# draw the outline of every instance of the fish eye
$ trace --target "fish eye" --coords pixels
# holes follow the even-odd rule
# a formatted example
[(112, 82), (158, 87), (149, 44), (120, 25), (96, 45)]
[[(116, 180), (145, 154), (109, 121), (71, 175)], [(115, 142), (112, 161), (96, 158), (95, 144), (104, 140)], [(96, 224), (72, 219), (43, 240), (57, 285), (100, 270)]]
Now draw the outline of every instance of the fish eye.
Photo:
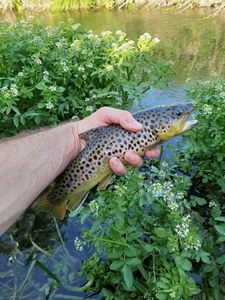
[(183, 116), (182, 115), (182, 112), (178, 112), (175, 114), (179, 117)]

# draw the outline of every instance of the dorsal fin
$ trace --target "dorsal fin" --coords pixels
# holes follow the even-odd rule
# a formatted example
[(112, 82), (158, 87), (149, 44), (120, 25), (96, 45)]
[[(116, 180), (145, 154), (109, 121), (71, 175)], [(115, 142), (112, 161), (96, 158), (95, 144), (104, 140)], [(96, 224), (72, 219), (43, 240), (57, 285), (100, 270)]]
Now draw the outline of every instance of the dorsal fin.
[(80, 133), (80, 137), (86, 141), (87, 145), (91, 142), (90, 141), (95, 139), (102, 131), (102, 129), (103, 131), (105, 127), (100, 127), (98, 128), (89, 130), (81, 134)]

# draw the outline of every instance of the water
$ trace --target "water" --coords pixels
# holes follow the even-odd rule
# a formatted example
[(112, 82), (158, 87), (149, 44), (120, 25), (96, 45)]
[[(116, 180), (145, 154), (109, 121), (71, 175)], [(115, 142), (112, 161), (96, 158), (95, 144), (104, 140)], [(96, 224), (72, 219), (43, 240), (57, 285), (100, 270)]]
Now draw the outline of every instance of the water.
[[(55, 26), (61, 21), (71, 18), (88, 28), (98, 32), (104, 30), (116, 30), (120, 29), (127, 32), (129, 38), (136, 39), (141, 33), (148, 32), (161, 40), (158, 57), (168, 60), (172, 60), (176, 71), (175, 82), (172, 87), (165, 90), (154, 88), (147, 92), (142, 101), (142, 105), (146, 107), (183, 101), (185, 100), (185, 89), (188, 83), (200, 79), (206, 80), (213, 76), (225, 76), (225, 16), (221, 15), (215, 18), (206, 18), (206, 11), (193, 11), (180, 14), (173, 12), (148, 11), (147, 10), (129, 12), (121, 11), (97, 11), (77, 13), (64, 13), (52, 14), (44, 13), (34, 16), (46, 25)], [(78, 277), (76, 272), (82, 264), (82, 260), (91, 255), (92, 249), (85, 247), (83, 252), (76, 251), (73, 242), (76, 236), (80, 236), (81, 228), (75, 217), (58, 224), (60, 230), (59, 234), (55, 223), (45, 216), (33, 223), (33, 216), (28, 214), (18, 226), (14, 239), (6, 234), (0, 239), (0, 249), (4, 254), (0, 254), (0, 288), (1, 292), (0, 299), (46, 299), (44, 295), (50, 295), (48, 299), (82, 299), (82, 293), (74, 292), (74, 287), (86, 283), (83, 279)], [(39, 259), (63, 284), (55, 289), (48, 284), (52, 280), (40, 267), (33, 263)], [(12, 14), (4, 14), (0, 18), (13, 23), (20, 18), (26, 18), (30, 16), (16, 16)], [(50, 256), (41, 253), (34, 257), (34, 253), (37, 247), (53, 249)], [(31, 236), (37, 245), (33, 244), (29, 241)], [(98, 295), (93, 295), (91, 299), (97, 299)], [(88, 222), (84, 226), (89, 227)], [(19, 248), (16, 247), (19, 242)]]

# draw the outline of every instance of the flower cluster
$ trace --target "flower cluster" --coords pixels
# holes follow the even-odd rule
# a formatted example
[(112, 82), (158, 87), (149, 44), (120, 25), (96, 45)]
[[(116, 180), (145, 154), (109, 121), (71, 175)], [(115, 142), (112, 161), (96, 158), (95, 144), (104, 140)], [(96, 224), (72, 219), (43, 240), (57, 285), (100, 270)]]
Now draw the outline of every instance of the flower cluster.
[(47, 108), (45, 109), (51, 110), (54, 106), (54, 104), (50, 101), (48, 101), (45, 106)]
[(201, 247), (202, 245), (200, 240), (198, 239), (195, 241), (188, 241), (187, 245), (183, 248), (186, 250), (193, 250), (198, 251)]
[(88, 207), (89, 205), (90, 210), (94, 216), (98, 216), (99, 206), (96, 200), (92, 200), (89, 204)]
[(38, 55), (33, 55), (32, 58), (34, 62), (38, 65), (41, 65), (42, 63), (42, 61)]
[(83, 250), (83, 248), (85, 244), (85, 242), (81, 241), (77, 236), (74, 241), (74, 245), (76, 250), (82, 252)]
[(0, 90), (1, 94), (4, 99), (8, 99), (12, 97), (17, 97), (19, 94), (18, 88), (16, 84), (12, 84), (8, 87), (9, 86), (3, 86)]
[(213, 113), (213, 109), (212, 106), (211, 106), (207, 104), (205, 104), (204, 106), (203, 104), (202, 111), (203, 109), (203, 114), (206, 116), (208, 116), (212, 114)]
[(71, 25), (72, 29), (75, 31), (81, 27), (81, 24), (80, 23), (76, 23), (76, 24)]
[(118, 196), (122, 197), (125, 193), (126, 195), (127, 189), (127, 187), (125, 186), (119, 185), (115, 185), (115, 192)]
[(175, 228), (175, 230), (180, 238), (186, 238), (188, 236), (190, 229), (189, 230), (189, 225), (191, 220), (190, 219), (190, 215), (188, 215), (182, 218), (182, 224), (177, 224)]
[(159, 40), (156, 36), (153, 40), (150, 34), (146, 32), (147, 33), (142, 34), (139, 39), (137, 44), (140, 51), (143, 52), (149, 52), (152, 48), (153, 47), (161, 41)]

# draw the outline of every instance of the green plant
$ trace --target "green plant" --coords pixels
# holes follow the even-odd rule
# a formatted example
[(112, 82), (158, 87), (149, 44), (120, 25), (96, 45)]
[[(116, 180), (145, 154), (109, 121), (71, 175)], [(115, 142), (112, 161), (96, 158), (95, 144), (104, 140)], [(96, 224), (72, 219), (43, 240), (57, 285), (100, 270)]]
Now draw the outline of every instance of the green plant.
[(225, 136), (224, 126), (225, 114), (225, 84), (224, 80), (216, 80), (199, 82), (192, 86), (187, 92), (189, 98), (195, 101), (196, 118), (198, 119), (199, 123), (193, 131), (185, 135), (184, 145), (177, 160), (178, 168), (190, 176), (192, 181), (191, 193), (193, 194), (191, 202), (193, 208), (193, 212), (196, 212), (202, 222), (202, 226), (204, 230), (204, 247), (208, 253), (210, 253), (211, 259), (205, 261), (206, 265), (200, 267), (199, 272), (203, 278), (202, 293), (212, 299), (220, 299), (224, 298), (225, 288), (225, 253), (224, 249), (225, 235), (225, 206), (224, 202), (225, 182), (225, 146), (224, 142)]
[(199, 271), (195, 266), (195, 262), (206, 261), (209, 255), (202, 247), (202, 241), (201, 231), (195, 224), (194, 219), (191, 215), (191, 206), (188, 202), (188, 189), (191, 183), (188, 177), (180, 177), (170, 172), (165, 162), (161, 170), (153, 166), (151, 172), (153, 176), (145, 178), (139, 171), (131, 169), (126, 176), (118, 180), (114, 186), (103, 192), (85, 208), (81, 208), (80, 213), (82, 223), (90, 215), (95, 218), (90, 230), (83, 230), (83, 240), (75, 239), (75, 246), (77, 250), (82, 250), (84, 243), (91, 242), (96, 251), (94, 255), (84, 263), (83, 271), (89, 281), (88, 289), (94, 291), (100, 291), (104, 298), (109, 299), (188, 299), (201, 291), (192, 278), (191, 274)]
[[(151, 76), (144, 66), (151, 56), (152, 50), (158, 43), (158, 39), (152, 39), (149, 34), (145, 34), (140, 37), (137, 43), (127, 39), (124, 32), (118, 31), (114, 34), (108, 30), (98, 35), (92, 31), (83, 29), (80, 25), (71, 22), (63, 23), (58, 27), (53, 29), (34, 23), (23, 22), (13, 25), (0, 23), (0, 115), (1, 137), (9, 135), (25, 129), (46, 125), (53, 125), (72, 118), (76, 119), (86, 116), (100, 107), (108, 105), (119, 108), (126, 108), (132, 105), (133, 101), (142, 95), (151, 86)], [(156, 77), (162, 78), (163, 69), (160, 75), (157, 73)], [(166, 63), (164, 67), (168, 69)]]
[(225, 132), (224, 128), (225, 112), (225, 80), (215, 80), (213, 81), (205, 81), (196, 83), (192, 88), (187, 91), (187, 94), (190, 99), (195, 101), (196, 118), (198, 119), (199, 123), (197, 127), (185, 136), (185, 146), (182, 151), (181, 157), (179, 164), (184, 171), (191, 175), (195, 185), (200, 192), (205, 193), (212, 199), (216, 198), (222, 200), (221, 197), (225, 191), (225, 142)]

